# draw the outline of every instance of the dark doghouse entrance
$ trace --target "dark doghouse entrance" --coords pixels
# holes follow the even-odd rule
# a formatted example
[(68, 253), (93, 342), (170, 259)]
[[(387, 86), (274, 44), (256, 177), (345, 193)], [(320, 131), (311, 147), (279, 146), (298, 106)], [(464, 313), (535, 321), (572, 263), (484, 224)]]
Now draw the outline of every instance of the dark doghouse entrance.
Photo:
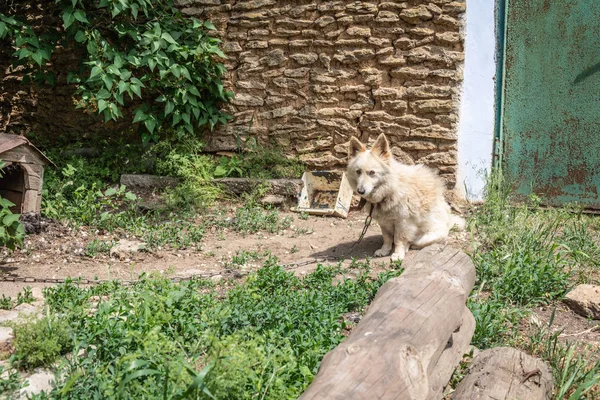
[(1, 171), (2, 177), (0, 180), (0, 196), (10, 201), (16, 205), (10, 208), (13, 213), (20, 213), (22, 207), (23, 197), (25, 190), (25, 181), (24, 170), (17, 164), (6, 165)]

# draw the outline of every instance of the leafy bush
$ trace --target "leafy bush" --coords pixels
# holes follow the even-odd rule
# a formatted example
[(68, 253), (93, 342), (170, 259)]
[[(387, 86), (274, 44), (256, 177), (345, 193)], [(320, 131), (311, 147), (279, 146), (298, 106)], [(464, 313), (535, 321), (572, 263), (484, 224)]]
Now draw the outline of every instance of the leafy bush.
[[(56, 77), (46, 64), (52, 60), (57, 48), (63, 47), (79, 58), (79, 70), (69, 72), (67, 80), (76, 86), (77, 106), (103, 114), (105, 121), (125, 118), (124, 110), (131, 105), (137, 105), (132, 123), (140, 122), (143, 141), (158, 140), (161, 129), (173, 129), (181, 136), (194, 134), (196, 128), (207, 126), (212, 129), (217, 123), (225, 123), (229, 117), (219, 109), (219, 103), (228, 101), (234, 94), (224, 91), (221, 78), (226, 68), (216, 60), (226, 57), (219, 48), (219, 39), (210, 36), (210, 31), (215, 29), (211, 22), (185, 18), (175, 7), (171, 0), (135, 0), (127, 1), (97, 0), (57, 0), (49, 2), (12, 1), (0, 6), (0, 40), (7, 41), (8, 46), (2, 47), (12, 57), (15, 64), (25, 67), (27, 76), (39, 81), (54, 84)], [(38, 18), (31, 18), (37, 11), (45, 23), (38, 23)]]
[(190, 208), (203, 209), (212, 205), (222, 194), (222, 190), (212, 182), (212, 172), (214, 168), (214, 161), (210, 156), (202, 154), (202, 143), (191, 140), (186, 140), (175, 143), (162, 142), (155, 147), (154, 151), (162, 155), (156, 162), (156, 172), (161, 175), (167, 175), (181, 178), (180, 184), (176, 187), (166, 191), (167, 205), (173, 208)]
[[(0, 197), (0, 246), (5, 246), (10, 249), (14, 250), (14, 249), (23, 245), (23, 241), (25, 237), (25, 231), (19, 219), (21, 214), (13, 214), (10, 208), (14, 206), (15, 204), (6, 199)], [(2, 174), (1, 170), (6, 166), (6, 163), (0, 160), (0, 179), (2, 178)]]
[(63, 320), (53, 317), (45, 317), (40, 319), (30, 319), (14, 325), (14, 340), (15, 358), (17, 365), (21, 368), (30, 370), (40, 366), (48, 365), (55, 361), (59, 356), (66, 353), (72, 346), (67, 326)]

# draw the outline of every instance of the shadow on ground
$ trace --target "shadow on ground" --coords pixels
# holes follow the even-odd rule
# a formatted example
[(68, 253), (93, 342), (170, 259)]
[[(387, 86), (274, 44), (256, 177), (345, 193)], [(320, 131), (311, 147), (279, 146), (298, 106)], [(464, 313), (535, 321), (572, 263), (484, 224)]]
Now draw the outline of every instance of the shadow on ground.
[(347, 241), (316, 252), (310, 255), (311, 257), (318, 258), (322, 258), (327, 257), (343, 259), (353, 259), (351, 258), (363, 259), (367, 257), (373, 257), (374, 252), (382, 246), (382, 238), (380, 234), (373, 234), (366, 237), (358, 244), (354, 241)]

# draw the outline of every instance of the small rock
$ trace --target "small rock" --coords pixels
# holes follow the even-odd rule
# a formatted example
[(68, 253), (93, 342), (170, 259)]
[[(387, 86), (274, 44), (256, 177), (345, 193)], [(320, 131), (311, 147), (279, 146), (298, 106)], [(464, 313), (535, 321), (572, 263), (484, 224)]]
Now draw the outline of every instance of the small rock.
[(286, 200), (284, 196), (272, 195), (267, 195), (260, 199), (260, 203), (266, 205), (280, 206), (284, 204)]
[(33, 287), (31, 291), (32, 291), (32, 295), (34, 299), (38, 300), (43, 301), (44, 299), (42, 288), (38, 287)]
[(132, 241), (124, 239), (121, 239), (117, 244), (110, 249), (110, 256), (115, 257), (121, 259), (125, 259), (129, 257), (133, 254), (145, 249), (146, 244), (144, 242), (136, 241)]
[(575, 312), (585, 317), (600, 320), (600, 286), (585, 284), (579, 285), (566, 295), (564, 302)]
[(0, 326), (0, 349), (10, 342), (11, 342), (14, 337), (13, 330), (11, 327)]
[(165, 176), (159, 176), (144, 174), (122, 174), (120, 180), (120, 184), (125, 186), (128, 188), (154, 188), (159, 189), (176, 186), (179, 182), (178, 178), (169, 177)]
[(52, 384), (54, 381), (54, 374), (48, 370), (42, 369), (38, 369), (35, 373), (27, 378), (26, 381), (28, 385), (19, 391), (22, 397), (29, 397), (41, 393), (42, 391), (49, 392), (52, 388)]

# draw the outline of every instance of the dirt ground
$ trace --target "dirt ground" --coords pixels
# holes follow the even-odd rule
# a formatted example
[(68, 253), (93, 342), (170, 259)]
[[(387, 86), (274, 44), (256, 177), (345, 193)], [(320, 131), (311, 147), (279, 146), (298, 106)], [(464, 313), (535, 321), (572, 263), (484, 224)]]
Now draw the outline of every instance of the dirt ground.
[[(129, 259), (120, 260), (101, 253), (92, 258), (85, 255), (83, 249), (92, 240), (119, 240), (116, 236), (95, 234), (87, 228), (72, 230), (58, 223), (51, 223), (44, 233), (27, 236), (25, 249), (4, 256), (0, 266), (0, 277), (25, 277), (63, 279), (68, 277), (89, 279), (115, 279), (130, 280), (135, 279), (143, 272), (159, 272), (171, 277), (210, 274), (231, 276), (232, 271), (247, 272), (258, 269), (263, 264), (265, 251), (277, 256), (282, 264), (302, 263), (302, 265), (292, 269), (297, 274), (305, 274), (315, 269), (319, 259), (331, 257), (331, 264), (343, 254), (343, 263), (349, 265), (352, 259), (364, 260), (382, 245), (382, 239), (379, 226), (373, 222), (362, 242), (347, 254), (360, 235), (366, 214), (360, 211), (353, 211), (347, 219), (311, 216), (303, 220), (298, 213), (281, 211), (280, 218), (291, 217), (293, 221), (291, 227), (277, 234), (261, 232), (245, 235), (222, 228), (211, 228), (202, 241), (200, 250), (164, 250), (136, 253)], [(577, 315), (559, 302), (552, 327), (553, 330), (562, 330), (561, 339), (587, 343), (600, 348), (600, 329), (595, 329), (598, 323)], [(519, 330), (526, 332), (548, 322), (555, 306), (535, 307), (533, 316), (521, 324)], [(42, 288), (52, 284), (33, 282), (0, 282), (0, 294), (13, 297), (25, 287)], [(470, 240), (468, 232), (452, 232), (446, 243), (468, 251)], [(260, 253), (261, 258), (250, 260), (244, 265), (231, 265), (231, 258), (241, 251)], [(381, 271), (389, 267), (390, 257), (373, 259), (374, 272)], [(417, 251), (412, 249), (407, 255), (407, 259), (413, 257)]]
[[(332, 258), (331, 262), (344, 255), (344, 263), (350, 263), (353, 258), (363, 260), (374, 253), (382, 244), (380, 229), (374, 221), (362, 242), (347, 254), (361, 234), (366, 214), (359, 211), (351, 212), (348, 219), (311, 216), (303, 220), (298, 213), (281, 211), (280, 218), (290, 217), (293, 221), (291, 227), (277, 234), (262, 232), (244, 235), (224, 228), (211, 228), (202, 240), (200, 249), (164, 250), (134, 253), (130, 258), (122, 260), (101, 253), (92, 258), (85, 255), (84, 247), (93, 240), (119, 240), (114, 235), (98, 235), (84, 227), (75, 231), (58, 223), (51, 223), (44, 233), (27, 236), (25, 248), (5, 256), (0, 265), (0, 277), (24, 277), (60, 279), (70, 278), (99, 279), (116, 279), (129, 280), (137, 278), (142, 272), (159, 272), (172, 276), (188, 276), (193, 274), (224, 273), (232, 270), (230, 262), (237, 252), (245, 251), (261, 254), (261, 258), (233, 268), (245, 272), (257, 269), (263, 262), (265, 253), (269, 252), (278, 258), (282, 264), (309, 263), (293, 269), (299, 274), (310, 272), (316, 267), (317, 262), (307, 263), (313, 259)], [(47, 286), (36, 282), (0, 282), (0, 293), (13, 296), (25, 286)], [(390, 262), (389, 257), (373, 259), (379, 268), (383, 269)], [(465, 233), (454, 233), (449, 242), (464, 241)], [(417, 251), (411, 251), (409, 258)]]

